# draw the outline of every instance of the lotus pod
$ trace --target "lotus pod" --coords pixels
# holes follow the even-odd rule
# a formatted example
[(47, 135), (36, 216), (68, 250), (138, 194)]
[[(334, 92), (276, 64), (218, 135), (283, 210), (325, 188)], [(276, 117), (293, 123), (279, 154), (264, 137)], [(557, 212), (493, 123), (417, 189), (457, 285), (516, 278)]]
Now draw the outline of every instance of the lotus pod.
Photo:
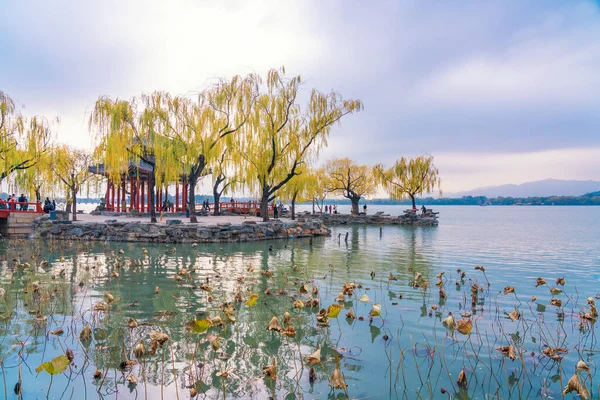
[(80, 334), (80, 339), (83, 341), (91, 340), (92, 336), (92, 331), (89, 325), (86, 325), (82, 330)]
[(263, 373), (267, 376), (274, 380), (275, 378), (276, 380), (276, 360), (274, 356), (272, 364), (267, 366), (263, 368)]
[(362, 295), (358, 300), (358, 301), (363, 302), (369, 302), (371, 301), (367, 294), (366, 293)]
[(281, 332), (283, 329), (278, 320), (277, 316), (273, 316), (269, 324), (268, 325), (267, 330)]
[(462, 334), (466, 335), (470, 334), (471, 331), (473, 326), (471, 318), (466, 320), (461, 320), (457, 321), (457, 330)]
[(504, 289), (504, 293), (505, 295), (510, 293), (514, 293), (514, 287), (508, 286), (507, 285)]
[(590, 367), (582, 360), (581, 360), (577, 363), (576, 368), (577, 370), (588, 371), (590, 371)]
[(290, 323), (291, 319), (291, 315), (290, 313), (286, 311), (283, 315), (283, 321), (286, 325)]
[(144, 342), (139, 342), (134, 348), (134, 353), (135, 357), (139, 359), (139, 358), (143, 357), (146, 353), (146, 350)]
[(370, 317), (381, 316), (381, 305), (377, 303), (375, 303), (374, 305), (373, 303), (372, 309), (369, 313), (369, 315)]
[(455, 329), (456, 325), (456, 322), (452, 314), (449, 315), (449, 316), (444, 319), (442, 323), (446, 328), (451, 329)]
[(345, 296), (343, 292), (340, 292), (336, 298), (335, 297), (334, 301), (339, 302), (344, 302), (346, 301)]
[(536, 284), (535, 286), (537, 287), (542, 285), (546, 285), (546, 282), (544, 278), (540, 277), (536, 279)]
[(294, 327), (290, 325), (283, 331), (281, 333), (286, 336), (293, 338), (297, 337), (296, 336), (295, 328)]
[(317, 322), (319, 325), (326, 326), (329, 324), (329, 319), (327, 315), (327, 311), (325, 309), (321, 309), (317, 315), (316, 318), (317, 318)]
[(582, 385), (576, 372), (570, 379), (567, 384), (562, 393), (567, 394), (574, 391), (578, 393), (582, 400), (586, 400), (590, 397), (589, 393), (586, 387)]
[(334, 389), (346, 389), (348, 385), (346, 383), (343, 375), (339, 367), (339, 359), (336, 364), (336, 366), (333, 372), (329, 381), (329, 386), (330, 386)]
[(466, 374), (464, 368), (460, 371), (457, 381), (458, 386), (462, 388), (467, 388), (468, 384)]
[(154, 331), (151, 331), (149, 335), (151, 340), (150, 345), (150, 352), (151, 354), (155, 354), (157, 349), (161, 347), (165, 342), (169, 340), (169, 336), (161, 332), (153, 330)]
[(307, 356), (306, 355), (306, 360), (307, 364), (312, 365), (317, 364), (321, 362), (321, 346), (319, 345), (316, 351), (313, 353)]
[(305, 305), (303, 301), (299, 299), (293, 302), (293, 307), (299, 309), (303, 309)]
[(514, 311), (508, 314), (508, 317), (513, 321), (519, 320), (521, 317), (521, 315), (518, 309), (516, 308), (515, 307)]

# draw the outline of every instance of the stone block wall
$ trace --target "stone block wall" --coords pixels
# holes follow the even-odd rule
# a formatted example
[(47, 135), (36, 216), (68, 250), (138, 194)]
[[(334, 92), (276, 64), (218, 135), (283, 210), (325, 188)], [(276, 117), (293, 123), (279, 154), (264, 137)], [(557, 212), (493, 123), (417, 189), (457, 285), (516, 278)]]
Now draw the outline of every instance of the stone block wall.
[(400, 225), (423, 226), (436, 226), (439, 224), (438, 219), (438, 214), (428, 210), (423, 216), (421, 212), (416, 212), (412, 210), (405, 210), (403, 214), (399, 216), (392, 216), (388, 214), (380, 213), (369, 215), (359, 214), (361, 215), (341, 214), (324, 214), (319, 217), (326, 225), (331, 226), (350, 224), (363, 224), (386, 225)]
[(212, 225), (182, 224), (180, 220), (168, 220), (166, 224), (159, 224), (110, 220), (101, 223), (92, 222), (51, 221), (44, 215), (33, 222), (33, 232), (29, 237), (41, 239), (102, 241), (139, 242), (168, 243), (199, 243), (240, 242), (276, 239), (294, 238), (330, 235), (330, 230), (325, 227), (322, 221), (316, 220), (301, 222), (284, 222), (280, 221), (260, 222), (246, 221), (238, 225), (227, 223)]

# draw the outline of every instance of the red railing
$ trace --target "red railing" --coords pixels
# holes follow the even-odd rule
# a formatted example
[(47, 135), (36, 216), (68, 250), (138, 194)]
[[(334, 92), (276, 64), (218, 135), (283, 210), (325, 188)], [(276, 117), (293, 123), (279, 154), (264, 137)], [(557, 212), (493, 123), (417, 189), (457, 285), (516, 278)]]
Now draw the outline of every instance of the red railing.
[[(219, 202), (219, 210), (222, 212), (238, 212), (242, 214), (260, 214), (260, 207), (261, 203), (256, 201), (242, 202), (226, 202)], [(184, 212), (187, 210), (180, 205), (176, 208), (174, 204), (165, 210), (167, 212)], [(196, 211), (201, 212), (204, 208), (202, 202), (195, 204)], [(209, 212), (213, 212), (215, 203), (211, 202), (209, 205)], [(116, 211), (116, 208), (111, 206), (107, 206), (105, 211)], [(272, 215), (274, 207), (273, 204), (269, 204), (269, 211)], [(157, 206), (156, 206), (157, 213), (164, 211)], [(130, 207), (126, 207), (125, 210), (130, 210)]]
[[(256, 201), (250, 201), (246, 202), (219, 202), (219, 212), (238, 212), (242, 214), (252, 214), (256, 215), (260, 214), (260, 209), (261, 203)], [(201, 202), (200, 204), (196, 204), (196, 211), (198, 212), (203, 210), (203, 206)], [(209, 212), (212, 212), (214, 209), (214, 203), (209, 203)], [(274, 204), (269, 204), (269, 212), (272, 213), (274, 208)]]
[(44, 213), (43, 209), (40, 202), (14, 202), (10, 201), (0, 200), (0, 218), (6, 218), (12, 213)]

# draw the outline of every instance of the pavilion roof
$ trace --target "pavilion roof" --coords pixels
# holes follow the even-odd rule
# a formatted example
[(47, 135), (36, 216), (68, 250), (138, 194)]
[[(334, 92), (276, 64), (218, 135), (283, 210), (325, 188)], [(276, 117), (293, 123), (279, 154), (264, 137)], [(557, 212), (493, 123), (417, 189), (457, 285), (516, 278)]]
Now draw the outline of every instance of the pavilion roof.
[[(153, 170), (153, 166), (141, 160), (130, 160), (128, 167), (128, 175), (133, 176), (146, 176)], [(107, 176), (109, 172), (104, 163), (94, 165), (88, 166), (88, 170), (90, 173), (102, 175)]]

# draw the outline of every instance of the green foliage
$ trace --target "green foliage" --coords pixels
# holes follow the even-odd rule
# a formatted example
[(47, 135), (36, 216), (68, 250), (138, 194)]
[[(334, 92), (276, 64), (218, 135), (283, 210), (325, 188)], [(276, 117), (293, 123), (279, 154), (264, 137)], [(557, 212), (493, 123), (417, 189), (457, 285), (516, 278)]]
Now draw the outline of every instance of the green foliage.
[[(304, 108), (300, 106), (297, 99), (302, 83), (300, 76), (286, 78), (284, 68), (277, 70), (273, 69), (268, 72), (265, 89), (256, 100), (248, 123), (244, 128), (245, 134), (237, 144), (236, 153), (242, 157), (245, 163), (241, 169), (241, 176), (251, 191), (260, 196), (264, 212), (267, 203), (273, 200), (277, 194), (294, 176), (299, 175), (303, 166), (318, 155), (320, 149), (327, 144), (327, 138), (333, 125), (339, 122), (343, 116), (360, 111), (363, 107), (360, 100), (345, 100), (336, 92), (324, 94), (312, 89), (308, 105)], [(264, 219), (268, 219), (267, 215), (263, 214)]]
[[(18, 112), (12, 99), (5, 92), (0, 91), (0, 182), (16, 171), (25, 170), (35, 166), (47, 149), (52, 137), (52, 123), (43, 117), (35, 116), (28, 119)], [(54, 122), (59, 123), (58, 118)]]
[(374, 175), (393, 200), (397, 200), (409, 197), (412, 201), (413, 207), (415, 204), (415, 196), (420, 194), (432, 192), (437, 187), (440, 191), (441, 196), (441, 181), (438, 170), (433, 163), (433, 157), (429, 155), (425, 155), (410, 159), (403, 157), (394, 164), (391, 168), (387, 169), (381, 164), (377, 164), (374, 168)]
[(36, 372), (40, 372), (43, 370), (52, 375), (60, 374), (66, 370), (70, 363), (70, 361), (65, 355), (61, 355), (48, 362), (42, 363), (37, 369), (36, 367)]
[(359, 214), (358, 203), (360, 198), (374, 194), (377, 187), (376, 182), (373, 176), (372, 168), (366, 165), (357, 165), (354, 161), (347, 158), (330, 160), (325, 164), (324, 169), (327, 178), (325, 185), (328, 191), (334, 194), (338, 194), (351, 200), (352, 204), (352, 214)]

